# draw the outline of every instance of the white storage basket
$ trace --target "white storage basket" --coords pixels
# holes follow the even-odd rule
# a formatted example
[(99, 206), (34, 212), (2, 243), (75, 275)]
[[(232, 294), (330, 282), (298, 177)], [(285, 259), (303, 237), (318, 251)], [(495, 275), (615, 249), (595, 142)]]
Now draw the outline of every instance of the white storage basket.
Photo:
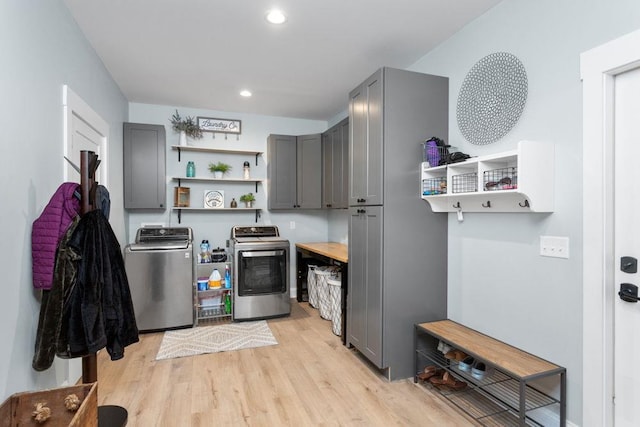
[(331, 277), (327, 279), (327, 281), (330, 297), (330, 315), (332, 323), (332, 331), (336, 336), (341, 336), (342, 328), (342, 300), (341, 279), (339, 275), (336, 277)]

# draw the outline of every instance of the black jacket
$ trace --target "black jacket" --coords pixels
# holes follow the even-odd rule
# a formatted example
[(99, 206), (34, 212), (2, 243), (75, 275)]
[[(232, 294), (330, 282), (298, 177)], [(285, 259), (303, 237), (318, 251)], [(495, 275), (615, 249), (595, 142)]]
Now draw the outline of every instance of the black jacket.
[(77, 276), (63, 308), (61, 329), (57, 347), (57, 356), (66, 358), (83, 356), (94, 353), (105, 346), (112, 360), (118, 360), (124, 356), (124, 347), (139, 340), (133, 305), (120, 246), (108, 221), (100, 210), (94, 210), (83, 215), (69, 242), (69, 248), (80, 258), (77, 264)]

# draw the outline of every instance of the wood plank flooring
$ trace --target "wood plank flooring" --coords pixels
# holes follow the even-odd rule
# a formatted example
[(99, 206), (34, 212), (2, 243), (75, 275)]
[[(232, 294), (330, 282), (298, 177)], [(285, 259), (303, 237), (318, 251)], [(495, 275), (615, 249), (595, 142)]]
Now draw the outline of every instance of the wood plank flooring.
[(156, 361), (155, 357), (162, 339), (163, 333), (142, 334), (140, 342), (126, 348), (124, 359), (112, 362), (105, 350), (98, 354), (98, 397), (100, 405), (121, 405), (129, 411), (129, 426), (390, 426), (472, 426), (476, 424), (452, 407), (440, 396), (421, 385), (414, 384), (412, 379), (388, 382), (355, 351), (342, 345), (339, 337), (331, 333), (331, 323), (320, 318), (316, 309), (292, 300), (292, 316), (268, 321), (270, 327), (279, 344), (274, 346)]

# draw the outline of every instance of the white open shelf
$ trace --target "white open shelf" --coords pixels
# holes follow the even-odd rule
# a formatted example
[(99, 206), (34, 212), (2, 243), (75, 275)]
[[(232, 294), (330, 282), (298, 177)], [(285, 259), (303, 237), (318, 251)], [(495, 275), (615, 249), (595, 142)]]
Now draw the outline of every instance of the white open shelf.
[(550, 143), (527, 141), (520, 141), (516, 150), (472, 158), (463, 162), (430, 168), (428, 163), (423, 163), (421, 171), (422, 199), (428, 202), (434, 212), (554, 212), (554, 146)]

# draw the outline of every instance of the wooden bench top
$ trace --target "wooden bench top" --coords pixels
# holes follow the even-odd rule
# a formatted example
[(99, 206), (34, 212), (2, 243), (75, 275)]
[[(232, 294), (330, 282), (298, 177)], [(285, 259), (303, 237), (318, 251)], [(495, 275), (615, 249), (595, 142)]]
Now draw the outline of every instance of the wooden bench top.
[(476, 331), (450, 320), (442, 320), (433, 322), (422, 323), (417, 326), (432, 335), (473, 356), (484, 360), (519, 379), (525, 379), (557, 373), (565, 370), (564, 368)]

